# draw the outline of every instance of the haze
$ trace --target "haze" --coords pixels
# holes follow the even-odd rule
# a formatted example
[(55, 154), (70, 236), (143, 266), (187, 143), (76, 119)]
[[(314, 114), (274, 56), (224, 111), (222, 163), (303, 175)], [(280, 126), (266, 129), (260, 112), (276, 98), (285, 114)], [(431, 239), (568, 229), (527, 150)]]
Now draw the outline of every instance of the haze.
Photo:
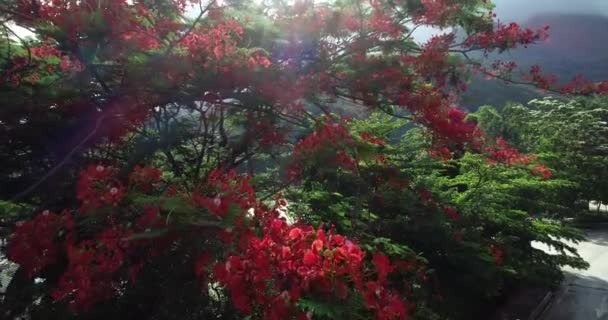
[(511, 21), (524, 22), (533, 17), (540, 14), (552, 13), (575, 14), (585, 14), (602, 15), (608, 17), (608, 0), (494, 0), (496, 7), (495, 11), (500, 19), (506, 22)]

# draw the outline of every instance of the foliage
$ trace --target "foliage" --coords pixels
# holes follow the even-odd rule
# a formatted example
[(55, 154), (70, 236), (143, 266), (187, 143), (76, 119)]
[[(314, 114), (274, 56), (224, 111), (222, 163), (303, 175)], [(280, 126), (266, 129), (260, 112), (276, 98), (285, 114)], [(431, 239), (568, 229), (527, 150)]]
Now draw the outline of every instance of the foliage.
[[(458, 318), (485, 315), (477, 313), (480, 301), (489, 301), (501, 293), (503, 289), (521, 281), (550, 285), (558, 284), (561, 277), (560, 266), (569, 265), (579, 268), (587, 267), (573, 248), (563, 243), (561, 239), (579, 241), (583, 239), (579, 232), (547, 218), (557, 210), (562, 210), (559, 195), (573, 186), (568, 180), (548, 179), (534, 171), (537, 164), (509, 164), (497, 163), (484, 156), (468, 152), (457, 159), (445, 160), (429, 155), (427, 134), (419, 129), (413, 129), (393, 137), (397, 144), (376, 151), (383, 161), (359, 161), (357, 171), (328, 168), (326, 162), (320, 161), (303, 176), (302, 189), (291, 189), (287, 196), (308, 203), (307, 214), (302, 217), (308, 221), (331, 221), (340, 230), (356, 233), (362, 241), (395, 257), (405, 257), (417, 263), (423, 275), (415, 287), (426, 288), (412, 291), (411, 297), (417, 300), (420, 312), (425, 312), (425, 306), (432, 310)], [(380, 133), (389, 136), (407, 124), (375, 115), (366, 120), (356, 120), (349, 124), (351, 129)], [(535, 247), (534, 242), (541, 243), (558, 250), (559, 254), (551, 255)]]
[(608, 111), (606, 98), (596, 98), (581, 98), (569, 100), (560, 100), (549, 98), (542, 100), (534, 100), (526, 105), (510, 104), (498, 112), (490, 107), (483, 107), (476, 115), (479, 124), (493, 134), (505, 137), (522, 151), (536, 153), (541, 161), (552, 168), (560, 168), (555, 173), (556, 178), (567, 180), (572, 183), (571, 187), (559, 193), (571, 214), (587, 210), (586, 202), (581, 208), (579, 200), (607, 202), (608, 198), (606, 181), (604, 178), (607, 171), (606, 152), (608, 148), (607, 131)]

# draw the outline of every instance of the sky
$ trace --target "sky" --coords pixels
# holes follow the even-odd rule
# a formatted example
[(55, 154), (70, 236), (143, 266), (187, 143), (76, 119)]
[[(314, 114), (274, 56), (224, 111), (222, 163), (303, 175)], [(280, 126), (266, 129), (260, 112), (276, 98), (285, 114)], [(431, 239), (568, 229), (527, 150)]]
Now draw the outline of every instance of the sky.
[(592, 14), (608, 16), (608, 0), (493, 0), (496, 5), (495, 11), (500, 19), (506, 21), (524, 22), (538, 14), (551, 13), (586, 14)]

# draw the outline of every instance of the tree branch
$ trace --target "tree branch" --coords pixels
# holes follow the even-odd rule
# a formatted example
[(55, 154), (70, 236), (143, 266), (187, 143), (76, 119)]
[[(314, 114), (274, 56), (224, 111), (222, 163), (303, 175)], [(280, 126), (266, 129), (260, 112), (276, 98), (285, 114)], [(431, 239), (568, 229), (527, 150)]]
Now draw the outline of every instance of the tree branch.
[(168, 55), (173, 49), (176, 45), (182, 41), (195, 29), (197, 25), (200, 21), (205, 13), (216, 3), (216, 0), (211, 1), (203, 10), (202, 4), (202, 0), (200, 0), (199, 3), (199, 8), (201, 11), (190, 26), (186, 31), (184, 34), (174, 41), (170, 43), (164, 55)]
[(88, 142), (97, 132), (108, 115), (101, 115), (97, 120), (95, 126), (87, 136), (86, 136), (73, 148), (68, 153), (65, 157), (43, 176), (37, 181), (28, 188), (12, 197), (10, 201), (15, 202), (30, 194), (32, 192), (38, 187), (52, 176), (58, 172), (71, 158), (74, 154)]

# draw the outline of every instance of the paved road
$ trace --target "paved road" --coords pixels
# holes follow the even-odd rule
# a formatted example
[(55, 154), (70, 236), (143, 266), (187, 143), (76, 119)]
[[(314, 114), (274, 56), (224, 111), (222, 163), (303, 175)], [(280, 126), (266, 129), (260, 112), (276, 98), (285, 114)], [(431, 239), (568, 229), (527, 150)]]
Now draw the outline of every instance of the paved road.
[(553, 301), (541, 317), (542, 320), (608, 320), (608, 229), (587, 231), (588, 240), (577, 245), (580, 254), (590, 265), (589, 270), (580, 270), (566, 269), (567, 275), (561, 289), (557, 292)]

